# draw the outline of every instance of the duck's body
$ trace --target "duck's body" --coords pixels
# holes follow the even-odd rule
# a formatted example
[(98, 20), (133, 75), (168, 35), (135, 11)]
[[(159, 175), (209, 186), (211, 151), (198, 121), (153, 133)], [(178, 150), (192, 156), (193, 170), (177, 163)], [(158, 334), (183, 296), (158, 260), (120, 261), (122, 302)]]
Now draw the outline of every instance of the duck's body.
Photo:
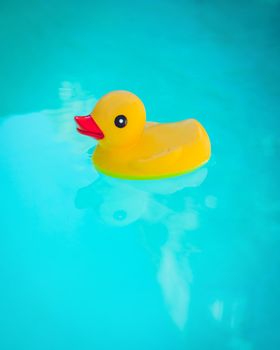
[(179, 175), (193, 170), (206, 163), (210, 156), (210, 144), (209, 139), (203, 127), (196, 120), (191, 119), (184, 121), (175, 123), (161, 124), (147, 123), (142, 136), (138, 143), (130, 148), (118, 150), (118, 149), (106, 150), (98, 145), (93, 155), (93, 162), (100, 172), (104, 173), (111, 176), (132, 179), (154, 179)]
[[(206, 163), (210, 157), (211, 150), (209, 138), (206, 132), (200, 123), (194, 119), (190, 119), (179, 122), (162, 124), (156, 123), (142, 123), (142, 115), (139, 123), (139, 111), (137, 111), (137, 104), (141, 100), (134, 102), (134, 96), (138, 99), (135, 95), (126, 92), (118, 91), (110, 94), (118, 94), (112, 97), (128, 97), (128, 103), (131, 102), (125, 115), (131, 114), (127, 122), (127, 133), (124, 126), (118, 126), (118, 137), (128, 138), (130, 142), (119, 144), (116, 142), (99, 142), (93, 155), (93, 161), (98, 170), (107, 175), (128, 179), (155, 179), (174, 176), (186, 173), (196, 169)], [(96, 137), (81, 123), (76, 119), (81, 133)], [(114, 115), (126, 119), (119, 105)], [(102, 127), (99, 130), (103, 135), (97, 133), (101, 140), (106, 138), (106, 131)], [(109, 94), (102, 98), (107, 98), (105, 105), (109, 102), (113, 103), (112, 99)], [(139, 134), (137, 125), (142, 126), (142, 130)], [(132, 131), (128, 134), (130, 123)], [(133, 113), (133, 107), (136, 109), (134, 117)], [(131, 137), (131, 134), (135, 134), (135, 138)], [(97, 115), (100, 112), (97, 106)], [(94, 109), (92, 115), (96, 114)], [(104, 100), (103, 105), (101, 109), (104, 109)], [(101, 124), (97, 122), (98, 126)]]

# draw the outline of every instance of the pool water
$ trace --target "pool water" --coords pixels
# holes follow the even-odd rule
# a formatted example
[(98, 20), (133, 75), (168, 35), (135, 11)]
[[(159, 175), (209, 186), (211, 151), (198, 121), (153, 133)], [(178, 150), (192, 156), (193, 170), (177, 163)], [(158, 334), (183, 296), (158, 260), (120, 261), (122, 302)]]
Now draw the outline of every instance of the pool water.
[[(0, 253), (0, 350), (85, 350), (130, 349), (167, 350), (259, 350), (280, 348), (280, 253), (280, 198), (279, 181), (280, 135), (280, 70), (279, 66), (280, 4), (279, 0), (231, 1), (126, 1), (15, 1), (1, 3), (0, 22), (1, 53), (0, 62), (0, 172), (1, 208)], [(113, 89), (126, 89), (135, 93), (145, 102), (148, 120), (163, 122), (195, 117), (206, 127), (212, 142), (212, 158), (206, 166), (191, 174), (172, 179), (140, 182), (113, 179), (97, 174), (90, 159), (96, 141), (76, 133), (73, 116), (88, 114), (100, 96)]]

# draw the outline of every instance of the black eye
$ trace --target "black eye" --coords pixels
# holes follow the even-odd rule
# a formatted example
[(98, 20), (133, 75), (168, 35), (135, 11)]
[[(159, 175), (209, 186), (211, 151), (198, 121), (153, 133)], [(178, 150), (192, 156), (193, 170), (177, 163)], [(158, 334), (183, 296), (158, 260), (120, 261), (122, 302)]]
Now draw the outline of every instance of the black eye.
[(123, 115), (118, 115), (115, 119), (114, 124), (115, 122), (115, 124), (118, 128), (122, 128), (126, 126), (127, 124), (127, 118)]

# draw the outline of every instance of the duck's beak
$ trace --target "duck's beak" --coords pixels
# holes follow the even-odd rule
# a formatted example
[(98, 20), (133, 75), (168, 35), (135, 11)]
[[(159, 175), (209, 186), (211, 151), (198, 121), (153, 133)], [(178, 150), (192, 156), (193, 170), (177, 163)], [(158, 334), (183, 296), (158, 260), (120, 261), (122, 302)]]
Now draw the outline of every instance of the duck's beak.
[(89, 116), (75, 116), (74, 118), (76, 122), (77, 126), (77, 131), (82, 134), (85, 135), (93, 137), (98, 140), (103, 139), (104, 137), (104, 135), (102, 131), (99, 127), (94, 120), (91, 115), (87, 115)]

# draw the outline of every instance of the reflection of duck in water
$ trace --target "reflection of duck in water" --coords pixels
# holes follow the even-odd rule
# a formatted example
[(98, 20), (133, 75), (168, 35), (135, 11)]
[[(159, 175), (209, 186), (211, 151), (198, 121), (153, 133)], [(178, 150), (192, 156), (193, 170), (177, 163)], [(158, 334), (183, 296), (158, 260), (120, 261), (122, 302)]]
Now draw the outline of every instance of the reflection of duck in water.
[(147, 204), (149, 201), (149, 195), (146, 193), (130, 186), (124, 183), (120, 183), (116, 186), (108, 181), (108, 177), (100, 176), (91, 184), (78, 190), (76, 198), (76, 206), (80, 209), (92, 208), (97, 215), (104, 223), (115, 226), (125, 226), (134, 222), (140, 218), (146, 210)]
[(76, 206), (81, 209), (90, 208), (94, 208), (104, 222), (116, 226), (125, 226), (141, 218), (145, 220), (145, 217), (149, 222), (149, 217), (158, 216), (160, 211), (171, 211), (153, 198), (154, 194), (164, 195), (164, 196), (173, 194), (186, 188), (197, 187), (203, 182), (207, 175), (207, 168), (201, 168), (195, 172), (178, 177), (164, 180), (150, 181), (121, 181), (104, 176), (100, 176), (90, 185), (80, 189), (77, 193), (76, 200)]
[[(167, 197), (186, 188), (199, 186), (207, 176), (207, 169), (200, 169), (194, 173), (163, 181), (147, 181), (143, 182), (131, 181), (119, 181), (102, 175), (90, 185), (79, 190), (76, 197), (76, 207), (81, 208), (92, 208), (105, 223), (115, 226), (127, 226), (139, 220), (145, 248), (150, 252), (158, 266), (157, 279), (160, 285), (165, 303), (171, 318), (178, 328), (182, 330), (186, 324), (190, 299), (190, 292), (192, 277), (192, 273), (188, 257), (196, 250), (187, 242), (184, 234), (186, 230), (193, 230), (197, 228), (197, 213), (187, 206), (182, 211), (177, 212), (160, 201), (161, 196)], [(160, 224), (153, 233), (144, 224)]]

